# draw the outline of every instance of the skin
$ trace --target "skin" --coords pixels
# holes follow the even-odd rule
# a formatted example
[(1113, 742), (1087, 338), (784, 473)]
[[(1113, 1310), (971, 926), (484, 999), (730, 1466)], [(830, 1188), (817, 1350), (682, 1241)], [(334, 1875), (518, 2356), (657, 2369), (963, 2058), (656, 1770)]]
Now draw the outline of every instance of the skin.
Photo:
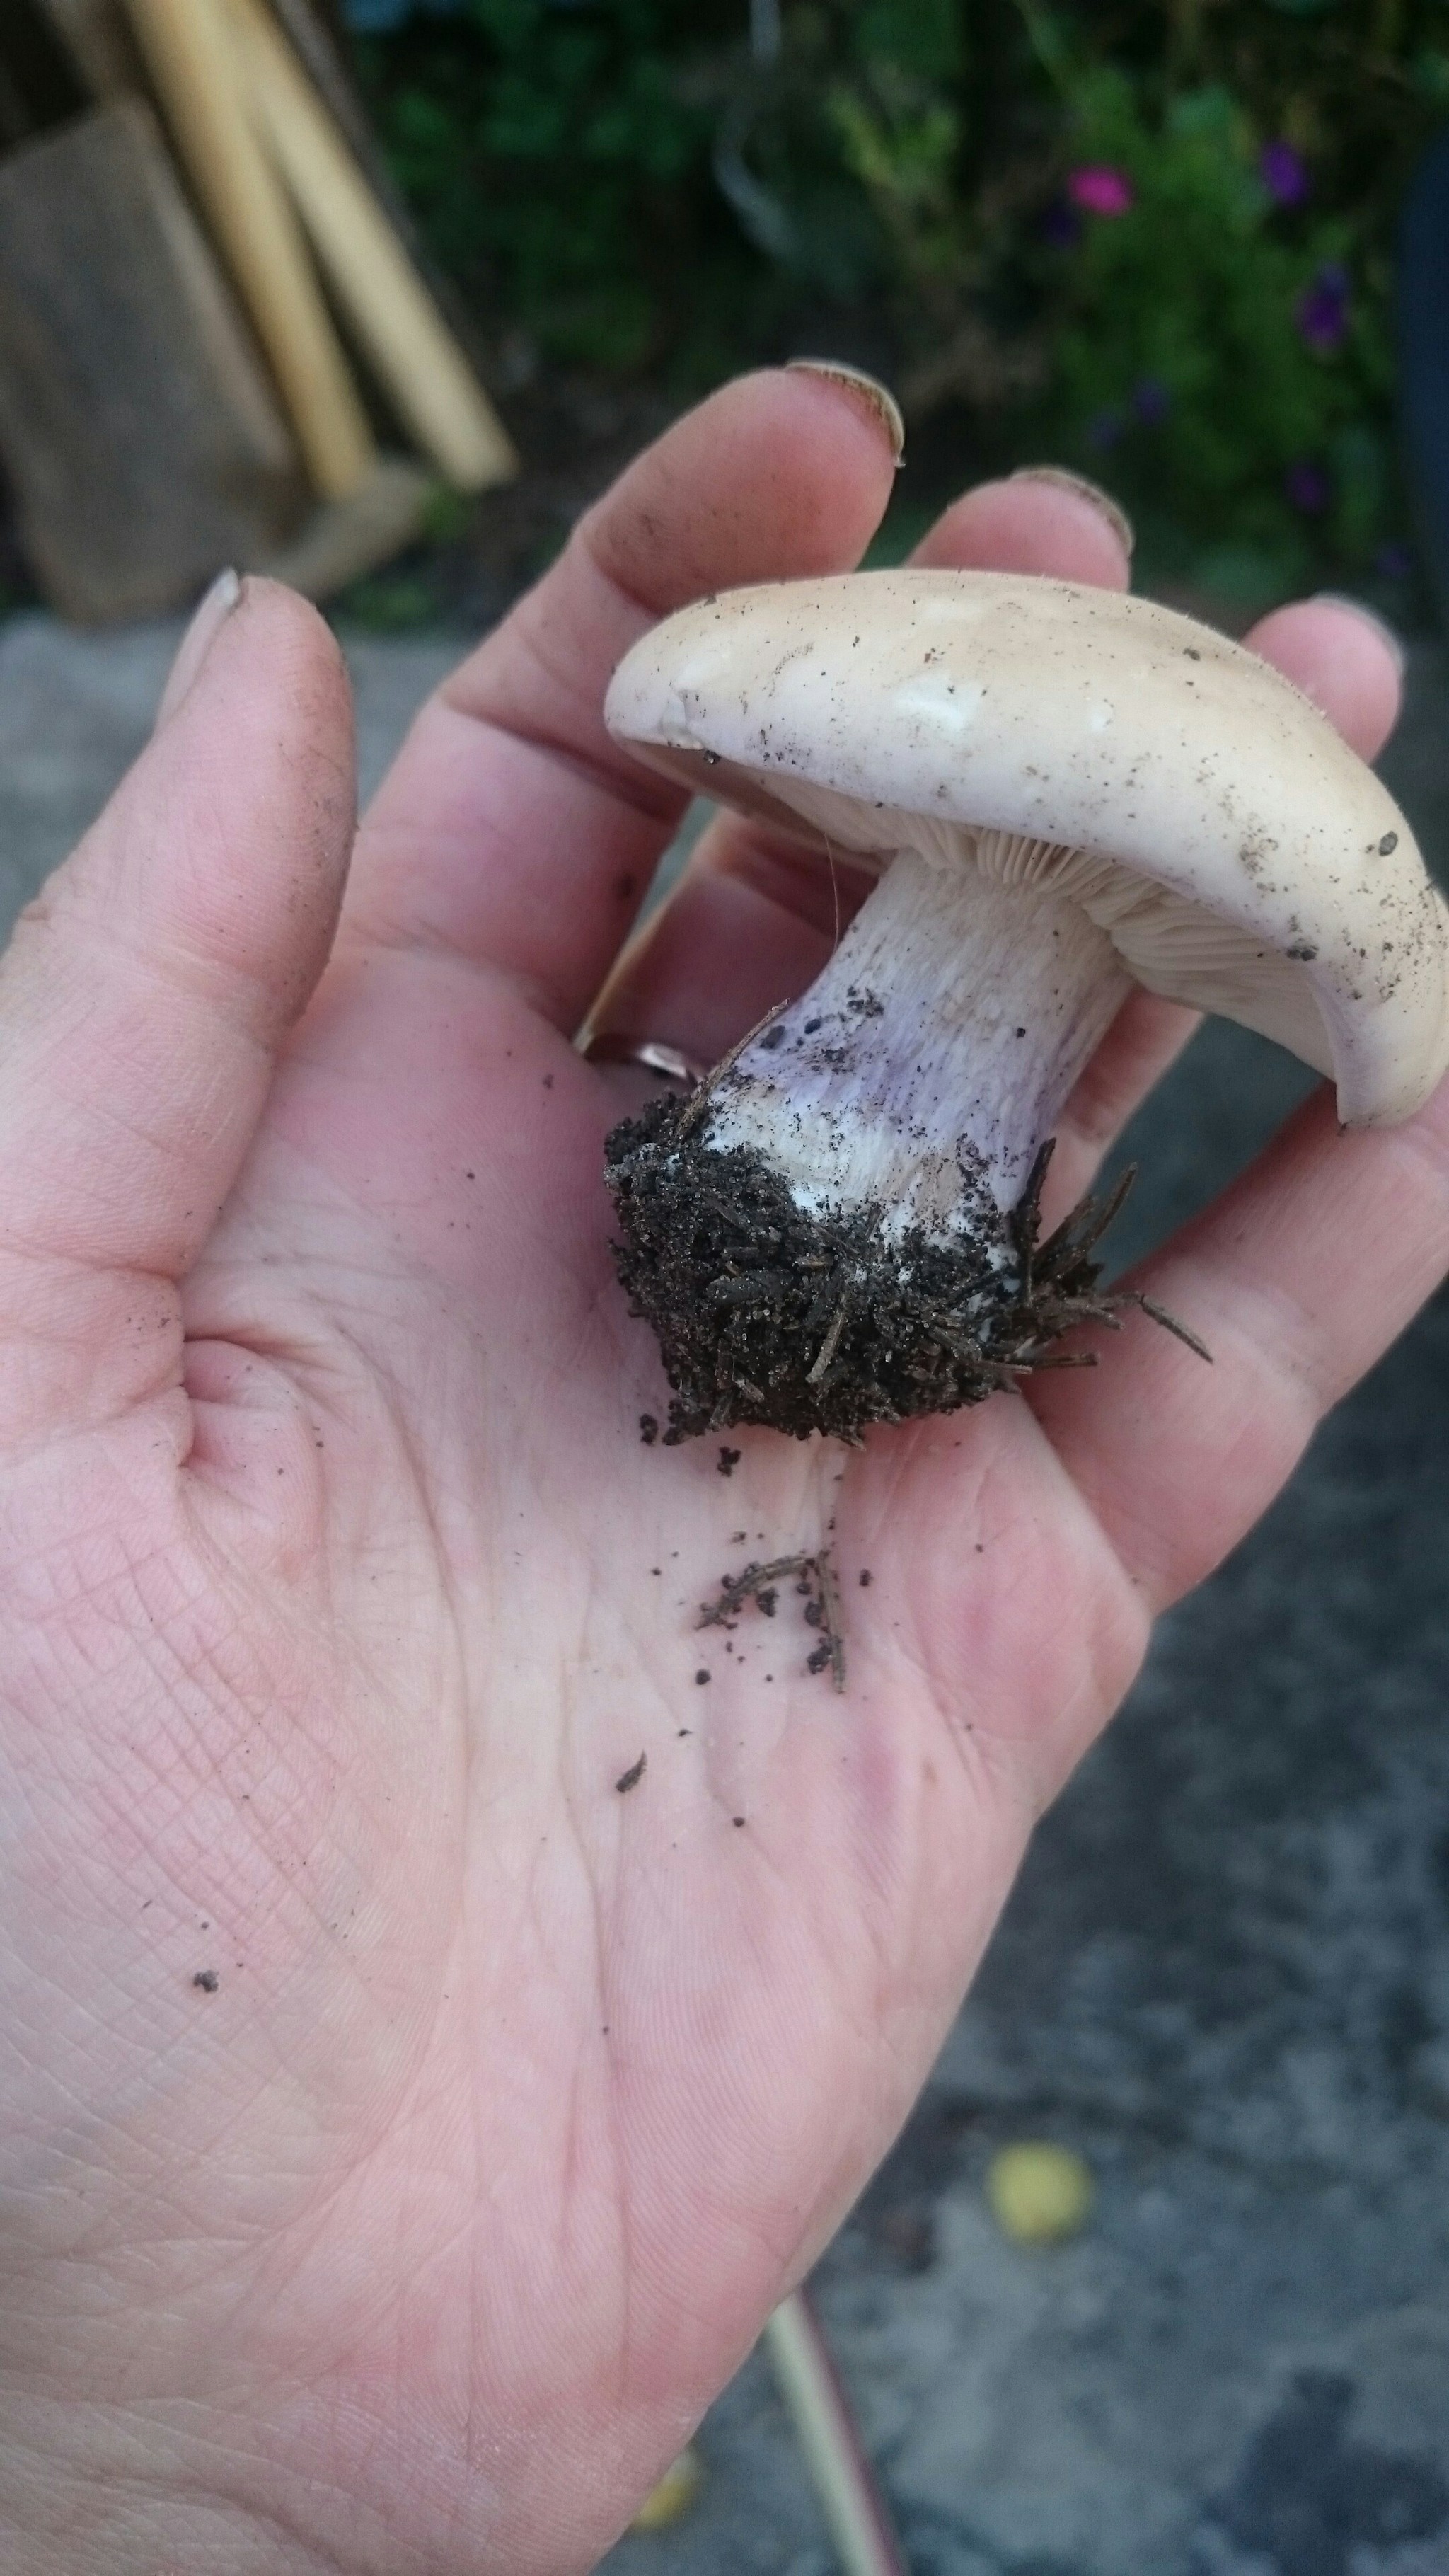
[[(0, 2560), (36, 2576), (533, 2574), (589, 2567), (840, 2219), (917, 2094), (1042, 1810), (1131, 1683), (1155, 1612), (1210, 1570), (1277, 1491), (1324, 1409), (1376, 1357), (1449, 1263), (1449, 1105), (1391, 1133), (1342, 1138), (1322, 1097), (1143, 1279), (1212, 1344), (1212, 1371), (1155, 1328), (1130, 1324), (1101, 1369), (836, 1453), (746, 1432), (728, 1482), (711, 1445), (642, 1447), (637, 1415), (663, 1406), (653, 1347), (612, 1283), (600, 1144), (644, 1080), (585, 1064), (568, 1041), (613, 964), (675, 809), (607, 743), (598, 714), (608, 669), (648, 621), (712, 586), (850, 565), (885, 508), (892, 464), (878, 413), (841, 383), (792, 373), (734, 384), (669, 433), (588, 517), (556, 570), (423, 712), (351, 855), (349, 706), (333, 643), (300, 601), (260, 583), (185, 662), (157, 735), (97, 827), (23, 920), (0, 974), (0, 1590)], [(723, 823), (655, 932), (615, 976), (604, 1017), (709, 1056), (820, 962), (833, 899), (782, 845)], [(969, 494), (927, 540), (926, 557), (1125, 581), (1121, 544), (1081, 495), (1018, 480)], [(849, 1696), (807, 1676), (794, 1596), (725, 1646), (691, 1611), (744, 1552), (813, 1546), (832, 1510), (850, 1628)], [(1383, 638), (1345, 607), (1282, 612), (1264, 638), (1366, 752), (1392, 721), (1397, 679)], [(1188, 1024), (1142, 1003), (1109, 1038), (1065, 1120), (1057, 1195), (1070, 1196)]]

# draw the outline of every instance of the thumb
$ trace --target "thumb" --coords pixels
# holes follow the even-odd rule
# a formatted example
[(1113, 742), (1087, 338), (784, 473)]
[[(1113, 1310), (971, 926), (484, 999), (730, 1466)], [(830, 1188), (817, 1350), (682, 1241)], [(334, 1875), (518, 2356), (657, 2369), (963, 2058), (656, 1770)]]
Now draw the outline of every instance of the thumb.
[(279, 585), (249, 581), (211, 594), (186, 642), (153, 739), (85, 840), (21, 917), (0, 967), (0, 1438), (107, 1417), (180, 1377), (181, 1327), (178, 1285), (210, 1231), (259, 1123), (278, 1048), (309, 999), (328, 956), (345, 878), (355, 816), (351, 702), (339, 651), (321, 618)]

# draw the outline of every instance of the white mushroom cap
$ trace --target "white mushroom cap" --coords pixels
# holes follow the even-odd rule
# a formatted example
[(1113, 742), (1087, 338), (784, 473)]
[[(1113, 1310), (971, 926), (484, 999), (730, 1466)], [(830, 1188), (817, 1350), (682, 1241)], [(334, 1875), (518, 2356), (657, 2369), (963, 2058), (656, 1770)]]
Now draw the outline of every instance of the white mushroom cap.
[(1281, 1043), (1337, 1082), (1340, 1117), (1350, 1124), (1391, 1123), (1422, 1105), (1449, 1063), (1449, 908), (1429, 880), (1409, 826), (1384, 788), (1311, 702), (1260, 658), (1209, 629), (1144, 599), (1035, 577), (906, 569), (744, 589), (697, 603), (645, 635), (617, 669), (604, 710), (611, 731), (636, 754), (694, 788), (881, 863), (901, 848), (1077, 900), (1147, 990), (1229, 1017)]

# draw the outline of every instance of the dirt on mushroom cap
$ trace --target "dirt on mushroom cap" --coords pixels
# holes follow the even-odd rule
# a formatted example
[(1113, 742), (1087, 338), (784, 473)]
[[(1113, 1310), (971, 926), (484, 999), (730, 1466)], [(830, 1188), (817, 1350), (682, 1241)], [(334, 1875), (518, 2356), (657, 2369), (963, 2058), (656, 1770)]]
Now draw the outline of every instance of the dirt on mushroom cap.
[(1254, 653), (1151, 601), (1027, 575), (906, 568), (753, 586), (682, 609), (635, 643), (610, 682), (605, 721), (634, 757), (703, 793), (768, 817), (819, 845), (882, 865), (903, 848), (955, 854), (1003, 881), (1051, 883), (1086, 909), (1146, 989), (1228, 1016), (1284, 1044), (1336, 1081), (1345, 1124), (1393, 1124), (1424, 1103), (1449, 1064), (1449, 906), (1429, 880), (1408, 823), (1383, 786), (1309, 700)]

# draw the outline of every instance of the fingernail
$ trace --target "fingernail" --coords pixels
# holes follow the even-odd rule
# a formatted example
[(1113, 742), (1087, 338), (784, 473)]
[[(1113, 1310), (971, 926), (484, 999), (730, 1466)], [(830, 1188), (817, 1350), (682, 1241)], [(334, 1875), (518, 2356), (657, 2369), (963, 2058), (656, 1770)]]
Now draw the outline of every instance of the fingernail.
[(238, 573), (229, 567), (216, 578), (200, 602), (180, 644), (160, 700), (155, 721), (157, 729), (167, 723), (187, 697), (198, 678), (218, 631), (240, 603), (243, 588)]
[(1314, 595), (1317, 603), (1331, 605), (1348, 610), (1377, 632), (1394, 661), (1398, 676), (1402, 679), (1407, 666), (1407, 649), (1395, 630), (1375, 611), (1360, 600), (1351, 596), (1330, 591), (1323, 591)]
[(1115, 498), (1089, 479), (1067, 469), (1046, 464), (1017, 468), (1009, 479), (1039, 482), (1075, 495), (1096, 510), (1112, 529), (1130, 559), (1135, 547), (1135, 532), (1130, 519)]
[(789, 361), (787, 371), (814, 373), (834, 382), (861, 401), (887, 433), (896, 467), (901, 466), (905, 442), (905, 425), (899, 404), (890, 389), (868, 373), (846, 362), (814, 358), (797, 358)]

